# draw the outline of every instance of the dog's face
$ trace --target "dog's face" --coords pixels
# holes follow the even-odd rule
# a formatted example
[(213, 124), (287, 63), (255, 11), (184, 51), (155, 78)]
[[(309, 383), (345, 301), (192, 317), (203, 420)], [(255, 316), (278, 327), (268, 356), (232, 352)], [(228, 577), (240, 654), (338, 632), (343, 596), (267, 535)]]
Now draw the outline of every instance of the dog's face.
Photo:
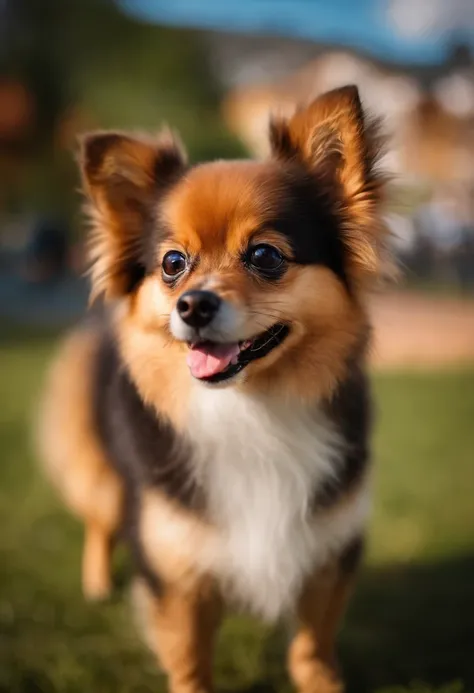
[(96, 134), (84, 140), (83, 165), (85, 182), (96, 213), (95, 233), (92, 245), (94, 292), (123, 300), (127, 329), (145, 335), (146, 347), (139, 352), (142, 359), (155, 350), (166, 350), (171, 356), (166, 365), (181, 372), (184, 366), (192, 378), (210, 385), (278, 383), (300, 393), (330, 389), (342, 374), (346, 362), (364, 339), (367, 327), (360, 299), (361, 288), (378, 270), (381, 229), (379, 214), (381, 182), (375, 171), (375, 139), (366, 124), (355, 88), (347, 88), (322, 96), (306, 109), (296, 113), (290, 121), (272, 122), (270, 134), (274, 156), (268, 161), (213, 162), (189, 168), (177, 143), (170, 137), (153, 142), (117, 134)]
[[(313, 340), (324, 316), (317, 304), (322, 296), (326, 304), (340, 284), (344, 294), (344, 276), (342, 250), (330, 211), (314, 196), (311, 183), (306, 177), (276, 163), (220, 162), (196, 167), (168, 193), (162, 205), (160, 219), (162, 240), (157, 249), (157, 278), (155, 295), (173, 338), (187, 344), (186, 359), (192, 376), (208, 383), (228, 383), (239, 374), (246, 377), (276, 364), (286, 351), (294, 348), (309, 333)], [(316, 224), (320, 232), (312, 233)]]

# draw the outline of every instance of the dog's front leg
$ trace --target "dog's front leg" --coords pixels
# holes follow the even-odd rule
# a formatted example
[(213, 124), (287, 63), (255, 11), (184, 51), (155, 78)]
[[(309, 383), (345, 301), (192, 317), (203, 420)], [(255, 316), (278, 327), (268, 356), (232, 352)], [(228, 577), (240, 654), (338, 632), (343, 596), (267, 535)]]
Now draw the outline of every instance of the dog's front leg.
[(297, 605), (297, 630), (289, 648), (288, 664), (290, 675), (300, 693), (342, 693), (345, 689), (338, 670), (335, 652), (336, 636), (353, 587), (356, 570), (360, 555), (361, 541), (357, 538), (343, 553), (338, 560), (313, 575), (304, 586)]
[(194, 587), (184, 590), (174, 585), (160, 585), (159, 593), (152, 592), (144, 583), (140, 583), (136, 605), (147, 643), (158, 659), (162, 667), (168, 676), (170, 693), (209, 693), (213, 690), (212, 681), (212, 670), (213, 648), (221, 613), (221, 602), (209, 580), (200, 580)]

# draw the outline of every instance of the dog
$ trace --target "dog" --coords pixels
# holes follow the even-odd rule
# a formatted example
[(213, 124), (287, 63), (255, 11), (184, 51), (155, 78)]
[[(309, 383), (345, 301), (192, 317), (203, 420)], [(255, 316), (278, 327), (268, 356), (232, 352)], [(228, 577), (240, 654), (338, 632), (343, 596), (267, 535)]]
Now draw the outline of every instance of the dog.
[(138, 568), (132, 594), (146, 640), (166, 671), (172, 693), (202, 693), (212, 690), (212, 648), (225, 605), (236, 605), (271, 622), (289, 616), (295, 627), (288, 655), (289, 674), (300, 693), (334, 693), (344, 690), (335, 655), (335, 639), (360, 562), (369, 507), (371, 402), (366, 367), (371, 332), (365, 299), (388, 267), (387, 232), (382, 218), (388, 180), (379, 169), (380, 138), (378, 124), (364, 113), (356, 86), (349, 86), (323, 94), (288, 118), (273, 118), (268, 129), (272, 155), (265, 161), (216, 161), (190, 166), (178, 138), (167, 130), (155, 138), (116, 132), (91, 133), (82, 139), (80, 162), (91, 224), (90, 245), (92, 298), (103, 297), (106, 309), (101, 318), (90, 318), (67, 338), (53, 364), (41, 406), (39, 442), (46, 472), (72, 511), (85, 523), (82, 582), (85, 596), (96, 599), (109, 594), (111, 550), (118, 531), (123, 531)]

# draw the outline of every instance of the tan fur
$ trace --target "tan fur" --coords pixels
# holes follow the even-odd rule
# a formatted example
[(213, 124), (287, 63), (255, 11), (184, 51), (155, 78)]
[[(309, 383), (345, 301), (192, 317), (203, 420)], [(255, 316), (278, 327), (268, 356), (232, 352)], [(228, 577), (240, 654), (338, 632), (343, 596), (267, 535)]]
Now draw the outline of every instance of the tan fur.
[(303, 590), (297, 608), (297, 630), (290, 646), (288, 657), (288, 666), (291, 677), (299, 693), (342, 693), (344, 687), (338, 672), (334, 646), (341, 619), (344, 614), (354, 580), (354, 575), (341, 572), (337, 565), (331, 565), (315, 575), (308, 581)]
[[(289, 271), (280, 288), (267, 297), (261, 290), (248, 288), (246, 305), (242, 306), (242, 276), (237, 270), (215, 278), (207, 272), (206, 286), (218, 287), (219, 294), (247, 311), (248, 319), (246, 323), (249, 337), (267, 329), (277, 320), (291, 319), (292, 332), (277, 353), (271, 353), (264, 361), (252, 363), (248, 370), (245, 387), (281, 391), (309, 402), (329, 396), (345, 373), (347, 358), (361, 338), (365, 339), (368, 333), (368, 323), (363, 307), (352, 302), (333, 273), (324, 267), (308, 267)], [(151, 328), (157, 322), (157, 295), (166, 318), (172, 308), (172, 301), (167, 302), (156, 279), (147, 279), (133, 304), (118, 321), (119, 331), (124, 357), (144, 399), (181, 429), (185, 412), (182, 403), (187, 401), (190, 385), (188, 371), (185, 361), (186, 346)], [(200, 277), (196, 277), (197, 283), (204, 280)]]
[(326, 93), (314, 100), (309, 106), (300, 108), (290, 119), (274, 118), (271, 128), (271, 143), (274, 154), (281, 159), (299, 158), (305, 162), (319, 179), (321, 186), (327, 185), (328, 190), (339, 185), (343, 193), (343, 209), (346, 219), (343, 225), (345, 242), (351, 261), (351, 275), (362, 285), (371, 284), (383, 274), (393, 275), (394, 271), (386, 249), (388, 229), (381, 220), (381, 206), (385, 203), (387, 178), (378, 167), (378, 160), (384, 148), (378, 121), (367, 118), (363, 112), (357, 88), (349, 86)]
[(93, 329), (85, 329), (74, 333), (67, 339), (53, 364), (47, 380), (44, 397), (40, 408), (38, 424), (38, 441), (44, 469), (70, 509), (85, 522), (86, 534), (83, 561), (83, 589), (86, 597), (97, 598), (106, 596), (110, 589), (110, 545), (121, 519), (122, 495), (122, 484), (115, 472), (111, 469), (95, 436), (90, 397), (91, 391), (91, 363), (97, 347), (97, 335)]
[[(170, 314), (177, 298), (183, 291), (196, 288), (211, 288), (246, 315), (245, 329), (249, 337), (263, 331), (279, 320), (292, 322), (292, 332), (282, 347), (262, 361), (251, 364), (246, 372), (246, 387), (281, 390), (309, 401), (330, 395), (339, 380), (343, 377), (348, 355), (360, 339), (367, 334), (367, 320), (363, 305), (350, 298), (341, 283), (331, 271), (321, 266), (291, 266), (277, 286), (258, 282), (243, 269), (238, 253), (247, 245), (249, 233), (264, 224), (265, 217), (271, 215), (276, 190), (273, 168), (257, 164), (220, 162), (189, 173), (183, 185), (172, 191), (163, 204), (163, 216), (176, 232), (174, 239), (165, 242), (160, 250), (161, 257), (172, 247), (200, 254), (200, 263), (192, 275), (173, 289), (164, 286), (159, 276), (148, 278), (131, 301), (126, 302), (119, 324), (124, 356), (145, 400), (167, 415), (179, 427), (183, 412), (182, 405), (190, 386), (185, 357), (187, 347), (171, 338), (167, 328)], [(255, 233), (256, 242), (272, 242), (285, 253), (290, 252), (287, 240), (273, 230)], [(216, 190), (223, 185), (221, 205), (216, 204)]]
[[(232, 459), (234, 411), (242, 425), (242, 458), (235, 456), (234, 477), (239, 482), (243, 457), (252, 465), (254, 422), (269, 417), (259, 474), (261, 487), (266, 490), (266, 469), (276, 455), (274, 443), (290, 409), (315, 414), (344, 378), (351, 357), (362, 365), (370, 333), (362, 289), (380, 275), (386, 235), (379, 216), (384, 194), (384, 179), (376, 170), (378, 140), (374, 127), (365, 120), (356, 91), (352, 87), (327, 94), (293, 116), (272, 125), (273, 158), (263, 162), (213, 162), (186, 170), (185, 157), (174, 139), (136, 138), (119, 133), (96, 133), (84, 139), (81, 162), (93, 225), (91, 241), (93, 296), (104, 293), (106, 300), (118, 299), (113, 315), (120, 355), (143, 401), (180, 433), (188, 432), (199, 456), (229, 465), (215, 494), (233, 510), (210, 517), (183, 508), (155, 489), (143, 488), (139, 499), (138, 533), (145, 560), (160, 586), (156, 593), (139, 581), (133, 593), (148, 645), (161, 660), (174, 693), (210, 692), (212, 646), (221, 611), (220, 596), (210, 575), (226, 584), (228, 564), (236, 574), (242, 564), (248, 526), (242, 522), (240, 495), (235, 506), (230, 505), (226, 484)], [(70, 337), (52, 371), (42, 411), (40, 437), (46, 469), (72, 510), (86, 522), (83, 579), (85, 593), (94, 597), (108, 590), (110, 541), (120, 521), (123, 489), (94, 436), (91, 396), (92, 361), (98, 341), (94, 330), (83, 330)], [(290, 501), (283, 506), (290, 511), (279, 534), (288, 547), (294, 526), (309, 531), (309, 539), (292, 558), (296, 580), (275, 585), (289, 597), (289, 607), (277, 591), (276, 613), (292, 607), (303, 582), (319, 560), (320, 570), (305, 584), (297, 604), (298, 630), (289, 653), (289, 669), (300, 693), (339, 693), (342, 689), (335, 667), (333, 645), (351, 581), (333, 564), (320, 568), (361, 531), (367, 507), (364, 482), (333, 507), (309, 518), (322, 533), (313, 535), (308, 518), (294, 518)], [(277, 323), (291, 326), (287, 338), (267, 355), (248, 364), (231, 386), (237, 389), (236, 398), (214, 400), (198, 390), (186, 364), (187, 345), (172, 327), (171, 317), (179, 296), (189, 289), (210, 289), (226, 302), (230, 315), (239, 315), (237, 338), (222, 333), (232, 344), (254, 338)], [(272, 226), (293, 174), (317, 196), (326, 196), (335, 225), (340, 227), (348, 261), (346, 271), (337, 274), (322, 264), (300, 264), (287, 238)], [(304, 487), (295, 511), (306, 505), (314, 476), (305, 476), (303, 462), (316, 470), (332, 469), (332, 445), (324, 445), (325, 423), (316, 416), (309, 427), (308, 446), (295, 456), (291, 445), (282, 439), (281, 469), (275, 464), (269, 475), (277, 490), (293, 478), (293, 461), (301, 463), (301, 477), (296, 468), (295, 488)], [(261, 541), (242, 574), (257, 595), (275, 575), (294, 576), (262, 559), (285, 556), (284, 551), (266, 554), (267, 518), (282, 518), (282, 494), (275, 493), (261, 520), (261, 494), (247, 521), (263, 529)], [(242, 262), (243, 254), (256, 242), (273, 244), (288, 260), (286, 272), (276, 281), (265, 281)], [(188, 269), (174, 284), (165, 282), (160, 269), (166, 251), (181, 250), (188, 258)], [(231, 447), (219, 453), (213, 433), (226, 428)], [(252, 396), (257, 403), (258, 394), (265, 395), (254, 418), (246, 421)], [(320, 459), (313, 459), (314, 442), (321, 443)], [(313, 431), (316, 418), (321, 428), (321, 442)], [(201, 425), (214, 415), (215, 429)], [(256, 589), (252, 581), (252, 560), (256, 565)]]
[(183, 430), (183, 419), (186, 412), (183, 403), (187, 401), (190, 388), (189, 374), (185, 361), (186, 346), (174, 341), (168, 333), (167, 325), (169, 318), (169, 303), (157, 290), (157, 278), (150, 278), (145, 280), (141, 288), (132, 300), (124, 299), (124, 303), (116, 318), (117, 332), (124, 360), (127, 364), (142, 397), (145, 402), (154, 408), (160, 415), (169, 419), (179, 430)]
[(93, 133), (86, 136), (81, 143), (81, 157), (84, 187), (92, 204), (88, 208), (92, 228), (89, 245), (89, 258), (91, 262), (92, 300), (103, 294), (108, 299), (120, 298), (129, 288), (129, 279), (127, 269), (130, 258), (139, 252), (144, 228), (150, 227), (154, 220), (154, 206), (156, 194), (164, 191), (186, 165), (186, 158), (177, 138), (166, 130), (155, 139), (147, 136), (135, 137), (120, 133)]
[(156, 606), (156, 596), (143, 578), (136, 577), (133, 581), (130, 594), (131, 599), (132, 616), (138, 633), (144, 643), (155, 656), (157, 665), (161, 666), (156, 651), (156, 623), (154, 617), (154, 613)]
[[(178, 585), (182, 592), (192, 591), (202, 578), (203, 568), (207, 562), (211, 565), (215, 530), (196, 514), (185, 511), (157, 491), (149, 491), (144, 493), (141, 500), (140, 533), (141, 543), (146, 556), (152, 567), (161, 578), (167, 582)], [(196, 554), (199, 550), (199, 561)]]
[(138, 582), (134, 589), (134, 603), (139, 623), (144, 631), (147, 644), (160, 662), (163, 668), (169, 674), (169, 689), (171, 693), (209, 693), (213, 690), (212, 683), (212, 667), (213, 647), (221, 614), (221, 601), (212, 582), (205, 578), (195, 584), (192, 590), (180, 591), (179, 586), (164, 583), (161, 588), (160, 598), (156, 597), (143, 582)]
[(111, 529), (100, 523), (84, 519), (85, 535), (82, 562), (82, 588), (84, 596), (91, 600), (98, 600), (107, 598), (110, 594), (112, 588), (111, 573), (111, 555), (113, 538), (116, 528)]
[[(252, 338), (278, 320), (292, 323), (291, 335), (276, 353), (250, 365), (245, 372), (245, 387), (277, 387), (309, 401), (329, 396), (343, 376), (349, 354), (368, 341), (368, 324), (360, 288), (379, 276), (385, 263), (385, 228), (380, 220), (386, 179), (376, 168), (380, 142), (376, 126), (365, 117), (355, 88), (349, 87), (325, 94), (287, 120), (274, 121), (271, 131), (273, 158), (265, 162), (216, 162), (195, 167), (173, 185), (177, 172), (184, 168), (184, 157), (174, 143), (131, 138), (120, 134), (98, 134), (85, 140), (82, 157), (85, 183), (96, 214), (93, 258), (95, 262), (95, 288), (109, 296), (123, 295), (118, 330), (124, 358), (144, 400), (181, 428), (189, 385), (185, 363), (186, 346), (170, 337), (169, 317), (179, 295), (187, 289), (210, 288), (245, 315), (243, 338)], [(291, 162), (297, 158), (315, 179), (315, 191), (340, 194), (339, 215), (349, 261), (348, 272), (358, 291), (350, 297), (336, 276), (324, 268), (292, 266), (278, 285), (258, 281), (243, 268), (240, 256), (251, 240), (271, 242), (291, 258), (287, 240), (270, 228), (282, 191), (280, 160)], [(135, 251), (138, 263), (137, 237), (158, 221), (152, 216), (159, 202), (159, 219), (169, 232), (156, 244), (157, 272), (126, 297), (126, 278), (121, 283), (113, 278), (113, 272), (125, 273)], [(172, 289), (163, 283), (158, 267), (166, 251), (174, 249), (185, 251), (191, 260), (199, 255), (199, 264)], [(120, 253), (113, 249), (110, 244), (120, 244)]]

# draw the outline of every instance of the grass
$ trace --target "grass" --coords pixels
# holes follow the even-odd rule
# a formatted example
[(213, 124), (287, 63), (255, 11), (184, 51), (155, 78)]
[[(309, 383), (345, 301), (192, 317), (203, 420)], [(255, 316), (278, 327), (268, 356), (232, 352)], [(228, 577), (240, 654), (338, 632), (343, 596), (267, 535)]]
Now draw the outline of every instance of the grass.
[[(457, 693), (474, 692), (474, 369), (457, 372), (418, 375), (405, 373), (377, 376), (374, 385), (380, 412), (375, 441), (377, 464), (375, 478), (376, 503), (366, 564), (341, 637), (341, 655), (350, 693)], [(106, 693), (141, 693), (164, 690), (164, 681), (132, 629), (127, 598), (126, 559), (117, 557), (120, 587), (112, 600), (104, 605), (86, 605), (80, 595), (79, 574), (81, 527), (63, 509), (37, 471), (29, 440), (30, 415), (52, 345), (52, 337), (27, 336), (4, 339), (0, 345), (0, 566), (0, 691), (11, 693), (77, 693), (87, 691)], [(225, 622), (216, 659), (217, 690), (283, 693), (290, 690), (283, 667), (286, 636), (282, 630), (269, 630), (247, 618), (235, 617)]]

